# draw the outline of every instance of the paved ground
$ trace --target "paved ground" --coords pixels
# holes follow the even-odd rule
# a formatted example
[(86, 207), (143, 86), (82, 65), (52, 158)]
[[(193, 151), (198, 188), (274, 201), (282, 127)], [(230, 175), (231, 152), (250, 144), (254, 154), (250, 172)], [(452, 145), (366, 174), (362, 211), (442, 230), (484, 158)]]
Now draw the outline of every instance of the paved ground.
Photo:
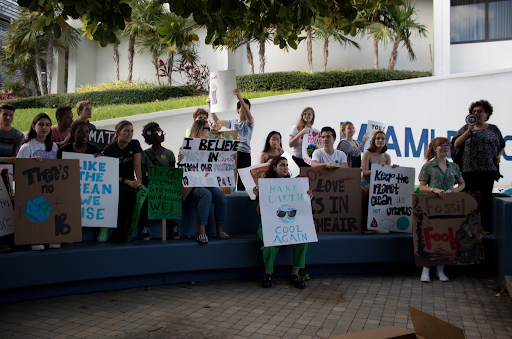
[(61, 297), (0, 306), (0, 338), (101, 338), (106, 337), (129, 338), (327, 338), (340, 334), (387, 325), (391, 325), (412, 330), (412, 324), (407, 309), (409, 305), (434, 315), (464, 329), (467, 338), (512, 338), (512, 300), (506, 292), (496, 297), (498, 285), (493, 280), (485, 279), (457, 277), (446, 283), (435, 281), (429, 284), (421, 283), (416, 276), (350, 275), (346, 276), (319, 276), (310, 281), (307, 289), (299, 290), (283, 281), (269, 289), (260, 288), (259, 281), (251, 280), (227, 281), (156, 287)]

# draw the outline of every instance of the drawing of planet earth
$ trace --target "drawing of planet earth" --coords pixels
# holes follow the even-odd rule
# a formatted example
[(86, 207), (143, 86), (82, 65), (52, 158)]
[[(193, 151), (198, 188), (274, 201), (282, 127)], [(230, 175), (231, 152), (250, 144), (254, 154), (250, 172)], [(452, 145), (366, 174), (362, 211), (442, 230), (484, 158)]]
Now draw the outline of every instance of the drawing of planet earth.
[(25, 206), (25, 214), (30, 221), (35, 222), (41, 222), (46, 220), (49, 216), (51, 211), (51, 207), (49, 201), (43, 197), (39, 196), (35, 196), (28, 200)]

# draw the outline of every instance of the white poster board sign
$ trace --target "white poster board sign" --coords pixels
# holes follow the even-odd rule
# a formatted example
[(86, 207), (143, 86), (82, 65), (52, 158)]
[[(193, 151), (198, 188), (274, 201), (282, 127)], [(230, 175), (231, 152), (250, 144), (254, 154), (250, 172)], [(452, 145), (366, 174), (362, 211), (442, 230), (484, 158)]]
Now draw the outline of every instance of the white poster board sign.
[(320, 131), (312, 128), (310, 128), (307, 135), (304, 136), (302, 143), (302, 150), (303, 160), (309, 165), (311, 165), (312, 155), (315, 150), (323, 147), (321, 137)]
[(234, 173), (236, 155), (240, 141), (236, 140), (212, 139), (190, 138), (184, 138), (182, 148), (183, 159), (178, 165), (183, 171), (183, 187), (234, 187), (236, 184)]
[(366, 132), (369, 138), (366, 142), (364, 149), (365, 150), (367, 150), (370, 146), (372, 138), (375, 133), (375, 132), (380, 131), (386, 132), (387, 124), (383, 122), (368, 120), (367, 128)]
[(397, 232), (412, 232), (412, 196), (414, 192), (415, 168), (400, 167), (392, 168), (389, 165), (383, 166), (377, 164), (372, 164), (369, 190), (368, 219), (368, 230), (385, 230)]
[(260, 178), (258, 182), (259, 186), (260, 207), (263, 233), (264, 247), (288, 245), (303, 243), (318, 242), (312, 214), (311, 201), (307, 192), (309, 189), (309, 183), (307, 178), (282, 178), (278, 179)]
[(14, 176), (14, 166), (11, 164), (0, 164), (0, 168), (6, 168), (8, 173), (8, 178), (11, 189), (10, 196), (13, 196), (14, 192), (13, 180)]
[(103, 156), (98, 157), (88, 154), (64, 152), (62, 154), (63, 159), (78, 159), (80, 166), (80, 186), (81, 208), (81, 218), (83, 227), (100, 227), (117, 228), (117, 218), (119, 194), (119, 159)]
[(215, 113), (219, 112), (232, 111), (236, 109), (237, 101), (237, 97), (231, 92), (237, 87), (236, 82), (236, 72), (233, 70), (228, 70), (224, 71), (210, 72), (210, 113)]
[(14, 233), (14, 211), (11, 199), (9, 193), (6, 188), (4, 184), (3, 180), (0, 179), (0, 237), (6, 235)]

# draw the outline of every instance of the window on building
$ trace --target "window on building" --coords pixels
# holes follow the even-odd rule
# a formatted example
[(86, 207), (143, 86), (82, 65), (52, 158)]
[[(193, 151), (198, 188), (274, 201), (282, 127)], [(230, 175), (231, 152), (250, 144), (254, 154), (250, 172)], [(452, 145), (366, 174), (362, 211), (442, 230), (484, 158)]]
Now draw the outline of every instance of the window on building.
[(451, 10), (450, 14), (451, 22), (451, 43), (460, 43), (490, 41), (497, 40), (512, 39), (512, 0), (451, 0)]

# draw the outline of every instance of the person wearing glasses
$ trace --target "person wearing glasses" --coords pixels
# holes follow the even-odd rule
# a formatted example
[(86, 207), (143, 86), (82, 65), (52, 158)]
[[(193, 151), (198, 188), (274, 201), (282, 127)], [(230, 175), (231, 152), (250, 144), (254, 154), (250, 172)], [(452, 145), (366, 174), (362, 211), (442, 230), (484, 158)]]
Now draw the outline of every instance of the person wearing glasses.
[[(457, 164), (447, 160), (450, 153), (450, 149), (451, 145), (448, 139), (443, 137), (437, 137), (430, 142), (428, 150), (425, 156), (426, 162), (423, 166), (419, 174), (420, 192), (427, 193), (436, 193), (440, 199), (444, 199), (447, 193), (454, 192), (459, 192), (463, 190), (465, 186), (464, 180)], [(450, 281), (444, 272), (444, 264), (437, 267), (437, 275), (440, 281), (445, 282)], [(430, 267), (423, 267), (423, 271), (421, 277), (421, 282), (430, 282)], [(459, 186), (455, 187), (456, 183)]]
[[(304, 243), (291, 245), (293, 252), (293, 264), (291, 273), (290, 282), (300, 289), (306, 288), (307, 286), (299, 274), (300, 268), (305, 268), (305, 258), (308, 247), (308, 243)], [(268, 247), (263, 246), (260, 248), (263, 253), (263, 259), (266, 271), (261, 287), (270, 288), (272, 284), (273, 264), (276, 256), (279, 250), (278, 246)], [(271, 160), (269, 167), (263, 178), (290, 178), (290, 173), (288, 169), (288, 160), (280, 155)], [(297, 210), (278, 210), (276, 215), (280, 218), (284, 218), (287, 215), (291, 218), (295, 216)], [(254, 187), (253, 191), (258, 198), (258, 202), (256, 208), (258, 214), (261, 215), (260, 210), (258, 187)], [(261, 220), (257, 232), (259, 237), (263, 242), (263, 232)], [(308, 194), (312, 197), (312, 191), (308, 190)]]
[(492, 191), (494, 184), (494, 180), (498, 181), (502, 176), (499, 171), (499, 164), (504, 151), (505, 143), (501, 133), (497, 126), (487, 123), (493, 112), (493, 107), (487, 100), (481, 100), (472, 103), (469, 108), (469, 114), (473, 114), (476, 118), (476, 123), (472, 125), (467, 124), (457, 131), (452, 140), (452, 156), (457, 164), (459, 164), (466, 186), (465, 191), (479, 191), (481, 194), (480, 201), (482, 224), (484, 234), (489, 234), (491, 229), (492, 195)]
[[(229, 239), (230, 237), (227, 233), (223, 231), (223, 226), (226, 219), (227, 200), (225, 195), (218, 187), (193, 187), (190, 191), (185, 200), (186, 201), (197, 201), (197, 215), (198, 231), (197, 240), (199, 244), (208, 244), (208, 238), (206, 234), (205, 226), (208, 222), (208, 216), (212, 202), (214, 204), (214, 208), (216, 227), (216, 237), (219, 239)], [(211, 129), (207, 120), (195, 120), (191, 128), (190, 137), (193, 138), (198, 138), (209, 139)], [(180, 149), (178, 156), (178, 161), (181, 162), (184, 157)]]

